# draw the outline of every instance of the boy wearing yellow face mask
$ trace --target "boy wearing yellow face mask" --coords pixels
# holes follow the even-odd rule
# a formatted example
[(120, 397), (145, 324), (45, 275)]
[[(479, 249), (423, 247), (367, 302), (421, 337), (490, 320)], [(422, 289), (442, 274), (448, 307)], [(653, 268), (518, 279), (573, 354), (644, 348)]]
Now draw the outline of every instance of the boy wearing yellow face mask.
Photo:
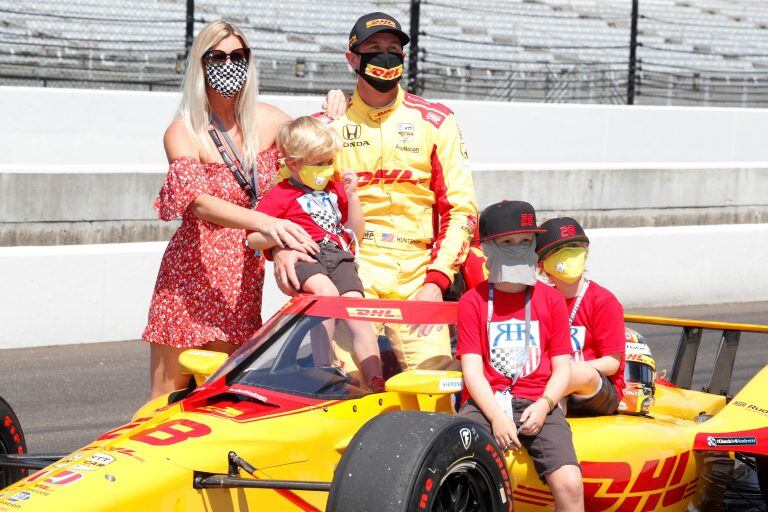
[(564, 295), (569, 312), (570, 334), (573, 351), (572, 370), (568, 391), (568, 410), (570, 414), (591, 416), (615, 414), (622, 397), (625, 385), (624, 378), (624, 356), (625, 344), (623, 307), (612, 293), (583, 276), (588, 250), (589, 240), (580, 224), (569, 216), (550, 220), (540, 225), (546, 232), (537, 234), (537, 250), (541, 275), (549, 281)]
[[(319, 246), (320, 250), (307, 261), (298, 261), (295, 269), (302, 292), (324, 296), (363, 297), (363, 285), (357, 273), (355, 259), (352, 248), (363, 237), (364, 221), (357, 190), (357, 175), (352, 171), (344, 171), (341, 182), (334, 179), (333, 156), (342, 148), (339, 136), (329, 126), (309, 116), (303, 116), (284, 126), (277, 135), (276, 144), (286, 161), (279, 173), (283, 180), (270, 189), (258, 203), (256, 210), (271, 216), (290, 220), (303, 228)], [(367, 384), (374, 390), (383, 389), (381, 361), (375, 336), (369, 322), (347, 321), (353, 340), (353, 351)], [(334, 362), (330, 341), (333, 337), (334, 321), (325, 321), (327, 340), (312, 340), (313, 357), (316, 366), (330, 366)], [(247, 234), (247, 243), (250, 248), (260, 250), (272, 249), (278, 244), (275, 239), (257, 232)]]

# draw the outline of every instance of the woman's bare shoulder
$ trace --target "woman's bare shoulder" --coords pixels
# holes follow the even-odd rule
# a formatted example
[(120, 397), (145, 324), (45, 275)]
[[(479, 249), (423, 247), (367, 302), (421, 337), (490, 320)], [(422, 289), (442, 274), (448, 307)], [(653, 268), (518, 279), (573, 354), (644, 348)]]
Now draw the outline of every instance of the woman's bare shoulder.
[(163, 141), (167, 157), (169, 162), (182, 157), (192, 157), (199, 160), (200, 157), (198, 148), (194, 140), (192, 135), (187, 128), (182, 118), (177, 117), (169, 126), (166, 130), (164, 136)]

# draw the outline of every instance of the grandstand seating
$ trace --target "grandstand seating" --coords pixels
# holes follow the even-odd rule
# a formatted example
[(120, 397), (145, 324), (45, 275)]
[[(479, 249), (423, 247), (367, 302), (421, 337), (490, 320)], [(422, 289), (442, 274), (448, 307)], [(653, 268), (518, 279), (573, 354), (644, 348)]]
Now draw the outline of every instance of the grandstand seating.
[[(626, 87), (631, 1), (609, 0), (421, 0), (419, 83), (432, 96), (563, 101), (623, 102)], [(100, 0), (0, 0), (0, 42), (0, 83), (22, 83), (54, 85), (168, 89), (177, 89), (183, 68), (186, 0), (130, 0), (118, 3)], [(649, 102), (669, 102), (671, 97), (727, 103), (768, 104), (768, 4), (757, 0), (644, 0), (640, 2), (638, 88)], [(207, 21), (225, 18), (243, 27), (259, 61), (261, 90), (273, 92), (318, 93), (333, 87), (347, 87), (353, 80), (342, 54), (349, 29), (359, 13), (381, 9), (398, 17), (408, 31), (411, 3), (407, 0), (361, 0), (352, 4), (338, 0), (195, 0), (196, 31)]]

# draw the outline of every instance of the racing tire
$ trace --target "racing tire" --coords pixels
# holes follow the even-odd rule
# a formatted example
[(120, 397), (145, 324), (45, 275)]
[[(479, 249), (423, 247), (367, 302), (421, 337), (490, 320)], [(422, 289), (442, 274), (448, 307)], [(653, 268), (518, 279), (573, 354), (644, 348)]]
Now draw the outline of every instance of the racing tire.
[[(0, 397), (0, 455), (26, 453), (26, 445), (24, 436), (18, 419), (9, 404)], [(25, 470), (18, 468), (4, 467), (0, 467), (0, 489), (4, 488), (21, 479), (26, 476)]]
[(392, 512), (430, 511), (435, 512), (497, 512), (513, 510), (510, 478), (503, 455), (490, 434), (477, 423), (452, 414), (441, 414), (412, 411), (399, 411), (381, 415), (371, 420), (358, 431), (345, 451), (335, 471), (328, 502), (327, 512), (363, 511)]

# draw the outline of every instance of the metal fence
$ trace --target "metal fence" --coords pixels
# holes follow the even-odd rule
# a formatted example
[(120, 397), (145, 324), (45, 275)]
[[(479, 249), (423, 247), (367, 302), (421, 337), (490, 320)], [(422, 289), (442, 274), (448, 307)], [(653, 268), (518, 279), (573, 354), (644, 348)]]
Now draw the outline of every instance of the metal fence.
[(0, 84), (128, 89), (177, 90), (183, 73), (185, 55), (193, 36), (208, 22), (223, 18), (241, 27), (248, 37), (258, 63), (262, 93), (317, 94), (332, 88), (351, 89), (354, 78), (343, 56), (349, 29), (360, 14), (381, 9), (397, 17), (413, 38), (407, 65), (409, 89), (430, 97), (517, 101), (768, 106), (768, 4), (743, 0), (710, 0), (701, 8), (698, 3), (667, 0), (494, 0), (362, 0), (354, 2), (335, 0), (129, 0), (118, 2), (104, 0), (0, 0)]

